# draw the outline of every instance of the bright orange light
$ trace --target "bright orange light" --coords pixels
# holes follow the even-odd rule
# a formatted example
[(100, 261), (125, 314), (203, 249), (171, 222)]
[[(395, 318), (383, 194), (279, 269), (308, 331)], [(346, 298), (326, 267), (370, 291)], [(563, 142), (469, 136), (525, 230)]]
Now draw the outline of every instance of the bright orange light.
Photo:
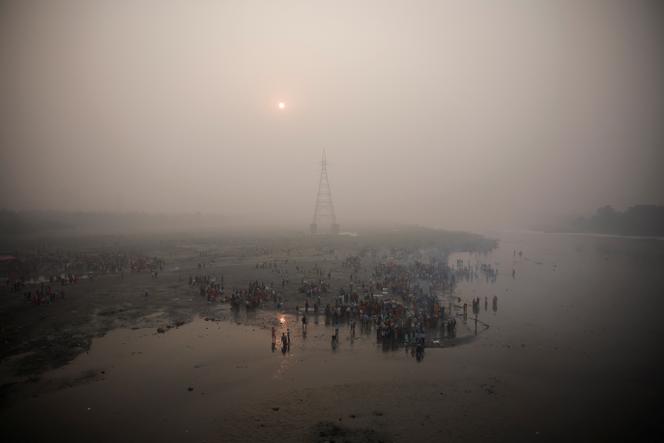
[(279, 320), (280, 323), (283, 324), (287, 321), (286, 320), (284, 316), (281, 316)]
[(287, 105), (283, 102), (279, 102), (278, 105), (277, 105), (280, 110), (284, 110), (286, 106)]

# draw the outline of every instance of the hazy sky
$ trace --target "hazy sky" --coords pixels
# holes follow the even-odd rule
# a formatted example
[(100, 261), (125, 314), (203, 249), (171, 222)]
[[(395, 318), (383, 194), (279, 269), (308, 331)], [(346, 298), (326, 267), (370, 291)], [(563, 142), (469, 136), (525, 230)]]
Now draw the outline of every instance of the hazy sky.
[(0, 208), (135, 211), (195, 211), (234, 214), (262, 214), (263, 219), (288, 220), (307, 226), (313, 211), (322, 148), (327, 148), (330, 182), (340, 224), (370, 220), (410, 222), (459, 228), (526, 223), (540, 216), (588, 212), (607, 202), (619, 207), (640, 203), (664, 204), (664, 110), (663, 9), (657, 1), (470, 1), (250, 1), (0, 0)]

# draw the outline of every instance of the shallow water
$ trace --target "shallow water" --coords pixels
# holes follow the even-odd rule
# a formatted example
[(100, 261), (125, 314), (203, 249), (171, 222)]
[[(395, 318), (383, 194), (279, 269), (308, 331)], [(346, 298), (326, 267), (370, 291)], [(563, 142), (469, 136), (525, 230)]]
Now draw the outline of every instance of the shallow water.
[[(660, 319), (664, 301), (664, 243), (656, 241), (529, 233), (501, 233), (499, 248), (487, 255), (456, 254), (450, 262), (490, 263), (500, 271), (495, 284), (482, 278), (459, 283), (456, 294), (469, 304), (473, 296), (482, 299), (479, 319), (490, 327), (467, 344), (439, 349), (428, 348), (421, 364), (403, 349), (384, 353), (371, 334), (351, 341), (345, 328), (337, 351), (330, 350), (331, 329), (311, 321), (306, 339), (292, 317), (263, 312), (250, 325), (200, 320), (159, 334), (152, 330), (116, 330), (95, 341), (89, 353), (80, 356), (69, 365), (46, 374), (29, 395), (1, 412), (10, 441), (159, 441), (303, 440), (319, 421), (334, 421), (350, 427), (377, 429), (398, 441), (451, 439), (522, 441), (564, 439), (570, 441), (602, 440), (623, 433), (635, 441), (658, 432), (662, 409), (656, 401), (663, 388), (658, 373), (664, 327)], [(271, 352), (270, 324), (276, 324), (279, 332), (291, 326), (294, 342), (289, 353)], [(492, 296), (498, 296), (497, 311), (492, 310)], [(472, 331), (472, 320), (458, 327)]]

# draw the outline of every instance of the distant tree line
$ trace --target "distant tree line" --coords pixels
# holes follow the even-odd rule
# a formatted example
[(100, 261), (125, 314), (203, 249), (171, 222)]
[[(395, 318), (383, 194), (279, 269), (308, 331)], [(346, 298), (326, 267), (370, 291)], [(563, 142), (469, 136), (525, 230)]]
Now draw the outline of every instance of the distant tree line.
[(650, 205), (638, 205), (627, 208), (625, 211), (619, 211), (608, 205), (600, 208), (590, 217), (580, 217), (574, 220), (570, 223), (569, 230), (577, 232), (590, 232), (621, 235), (642, 236), (664, 236), (664, 206)]

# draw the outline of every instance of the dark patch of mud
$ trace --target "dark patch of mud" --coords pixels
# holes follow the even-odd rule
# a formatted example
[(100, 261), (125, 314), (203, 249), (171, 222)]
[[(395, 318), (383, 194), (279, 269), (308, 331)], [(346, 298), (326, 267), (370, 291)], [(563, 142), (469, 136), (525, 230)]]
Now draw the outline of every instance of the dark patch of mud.
[(17, 376), (30, 376), (39, 374), (47, 370), (59, 367), (67, 364), (80, 354), (89, 350), (93, 336), (91, 335), (56, 333), (56, 334), (46, 336), (23, 343), (19, 350), (30, 350), (25, 355), (14, 360), (10, 367)]
[(51, 379), (43, 379), (38, 376), (32, 376), (19, 382), (9, 382), (0, 386), (0, 408), (9, 406), (14, 403), (20, 398), (36, 398), (44, 394), (104, 380), (106, 371), (101, 369), (88, 369), (72, 377), (66, 377)]
[(371, 429), (366, 429), (345, 427), (333, 422), (320, 422), (313, 427), (310, 441), (320, 443), (387, 443), (391, 440), (381, 432)]

